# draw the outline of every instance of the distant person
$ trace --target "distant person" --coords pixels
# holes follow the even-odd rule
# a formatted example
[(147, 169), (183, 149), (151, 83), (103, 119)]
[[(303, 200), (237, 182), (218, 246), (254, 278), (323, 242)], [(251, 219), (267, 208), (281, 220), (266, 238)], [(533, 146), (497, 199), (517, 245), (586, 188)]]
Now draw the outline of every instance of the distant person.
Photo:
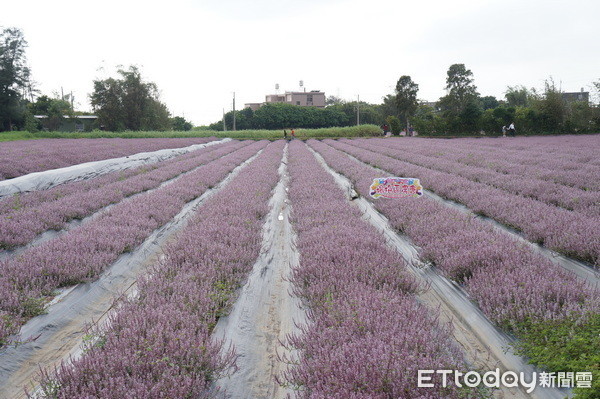
[(505, 137), (506, 137), (507, 128), (506, 125), (503, 125), (502, 128), (502, 136)]
[(409, 137), (413, 137), (414, 135), (414, 129), (411, 124), (408, 129), (408, 133)]
[(294, 139), (295, 137), (295, 131), (293, 128), (291, 131), (291, 138)]
[(288, 140), (287, 139), (287, 132), (284, 128), (284, 139)]
[(514, 122), (511, 122), (508, 129), (509, 134), (511, 137), (515, 137), (516, 133), (516, 128), (515, 130)]

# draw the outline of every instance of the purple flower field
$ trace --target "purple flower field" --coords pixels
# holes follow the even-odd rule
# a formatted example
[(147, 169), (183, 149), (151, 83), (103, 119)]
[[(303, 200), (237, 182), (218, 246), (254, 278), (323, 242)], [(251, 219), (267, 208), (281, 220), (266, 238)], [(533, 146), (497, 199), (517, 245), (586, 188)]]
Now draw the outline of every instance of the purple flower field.
[[(256, 367), (263, 367), (290, 399), (327, 398), (490, 398), (495, 392), (453, 384), (442, 388), (439, 375), (434, 376), (435, 387), (418, 387), (418, 370), (473, 370), (472, 352), (502, 367), (493, 349), (463, 339), (461, 328), (477, 329), (470, 320), (456, 320), (452, 302), (440, 307), (429, 302), (432, 288), (386, 239), (397, 233), (416, 246), (415, 254), (429, 271), (459, 291), (470, 307), (497, 332), (513, 339), (518, 356), (544, 370), (592, 372), (595, 381), (600, 379), (600, 287), (564, 269), (503, 230), (428, 195), (427, 190), (519, 231), (524, 238), (598, 267), (600, 259), (600, 135), (501, 139), (451, 139), (389, 138), (292, 141), (229, 141), (150, 165), (0, 199), (0, 396), (13, 397), (16, 381), (18, 390), (54, 398), (227, 398), (218, 382), (235, 372), (254, 391), (252, 370), (244, 370), (239, 359), (253, 355), (252, 346), (243, 350), (222, 342), (214, 329), (238, 302), (239, 294), (270, 267), (284, 265), (287, 294), (281, 285), (258, 286), (274, 298), (297, 301), (307, 322), (274, 333), (273, 352), (257, 354)], [(132, 256), (140, 256), (131, 294), (111, 289), (104, 321), (86, 320), (92, 328), (77, 332), (80, 353), (73, 346), (56, 348), (56, 356), (48, 361), (37, 352), (63, 331), (49, 323), (35, 337), (20, 336), (27, 327), (61, 309), (57, 290), (72, 287), (80, 288), (121, 278), (113, 266)], [(64, 150), (38, 142), (11, 144), (12, 151), (2, 147), (0, 157), (10, 157), (12, 169), (0, 170), (3, 177), (93, 160), (209, 141), (205, 139), (76, 140), (61, 140)], [(417, 178), (427, 193), (419, 198), (372, 199), (369, 190), (374, 178), (391, 176)], [(368, 214), (339, 187), (328, 168), (350, 179), (356, 191), (389, 221), (388, 237), (371, 225), (373, 213)], [(271, 307), (257, 308), (276, 331), (284, 321)], [(37, 376), (17, 381), (8, 371), (15, 361), (17, 370), (34, 369)], [(256, 332), (247, 342), (267, 339)], [(596, 386), (580, 398), (600, 392)], [(73, 146), (90, 141), (88, 149)]]
[(65, 224), (74, 219), (81, 219), (108, 205), (117, 203), (134, 194), (152, 189), (167, 181), (245, 145), (240, 142), (231, 142), (222, 145), (209, 147), (169, 160), (147, 166), (143, 166), (123, 172), (114, 172), (99, 178), (61, 185), (48, 190), (19, 194), (0, 200), (0, 248), (9, 249), (27, 244), (38, 235), (48, 230), (60, 230)]
[[(579, 161), (559, 162), (556, 158), (540, 160), (538, 164), (519, 164), (516, 156), (507, 156), (503, 150), (496, 149), (494, 153), (478, 153), (469, 149), (446, 147), (432, 156), (427, 156), (422, 153), (405, 152), (401, 141), (379, 140), (366, 141), (362, 140), (344, 142), (368, 145), (380, 153), (417, 165), (463, 177), (474, 182), (482, 183), (521, 196), (534, 198), (547, 204), (554, 205), (592, 217), (600, 217), (600, 191), (594, 188), (600, 170), (600, 166), (588, 165)], [(553, 170), (569, 173), (571, 179), (563, 184), (551, 180), (554, 175)], [(521, 157), (532, 159), (532, 152), (525, 152)], [(574, 184), (583, 188), (573, 187)]]
[[(208, 384), (234, 362), (232, 352), (223, 352), (219, 342), (211, 341), (210, 332), (219, 315), (231, 304), (232, 294), (245, 278), (259, 253), (261, 236), (261, 219), (266, 215), (271, 191), (278, 181), (277, 169), (281, 161), (283, 141), (268, 146), (263, 153), (228, 184), (229, 189), (218, 193), (206, 202), (175, 243), (165, 249), (166, 257), (156, 269), (156, 273), (140, 282), (138, 297), (125, 302), (111, 319), (109, 329), (102, 333), (102, 345), (93, 346), (81, 360), (62, 366), (55, 384), (61, 386), (56, 398), (172, 398), (203, 398)], [(246, 200), (245, 193), (254, 193), (251, 203)]]
[[(471, 217), (427, 198), (405, 198), (400, 205), (389, 201), (373, 201), (378, 210), (388, 217), (392, 226), (408, 235), (422, 250), (421, 259), (433, 261), (449, 278), (465, 283), (465, 287), (490, 319), (503, 326), (515, 327), (521, 322), (528, 320), (560, 319), (584, 317), (600, 311), (600, 287), (593, 287), (577, 280), (576, 276), (562, 269), (540, 255), (535, 254), (510, 237)], [(349, 177), (363, 196), (369, 199), (369, 185), (378, 172), (371, 167), (352, 159), (334, 148), (336, 143), (326, 139), (325, 142), (310, 141), (310, 145), (322, 155), (331, 167)]]
[[(600, 216), (591, 216), (546, 203), (530, 197), (513, 193), (465, 178), (449, 172), (444, 172), (400, 160), (404, 151), (384, 149), (381, 145), (376, 146), (368, 142), (344, 140), (329, 143), (335, 147), (355, 156), (362, 161), (400, 176), (419, 176), (424, 187), (443, 197), (462, 203), (476, 213), (482, 214), (523, 232), (526, 238), (533, 242), (538, 242), (551, 249), (596, 265), (600, 265)], [(391, 151), (398, 155), (393, 157), (383, 154)], [(598, 204), (591, 204), (596, 209)]]
[(290, 199), (293, 205), (293, 223), (298, 235), (297, 245), (301, 255), (299, 267), (294, 271), (293, 280), (299, 295), (307, 300), (311, 308), (310, 325), (302, 330), (302, 334), (292, 337), (291, 345), (301, 351), (300, 363), (285, 375), (285, 380), (299, 388), (298, 398), (355, 398), (460, 397), (458, 387), (450, 387), (444, 390), (416, 389), (417, 369), (462, 369), (460, 353), (453, 345), (448, 330), (436, 321), (435, 312), (417, 303), (412, 295), (419, 288), (406, 270), (398, 254), (387, 248), (379, 233), (360, 218), (360, 212), (347, 201), (343, 191), (336, 187), (332, 177), (320, 166), (304, 144), (295, 141), (290, 147)]
[(140, 244), (153, 231), (166, 223), (180, 211), (184, 204), (199, 196), (207, 189), (219, 182), (235, 167), (256, 153), (258, 149), (264, 147), (267, 143), (260, 142), (246, 146), (200, 168), (169, 185), (140, 197), (122, 202), (92, 221), (64, 235), (27, 250), (17, 256), (0, 261), (0, 310), (6, 314), (0, 321), (0, 340), (5, 339), (17, 327), (22, 319), (39, 314), (41, 302), (39, 298), (50, 295), (57, 288), (71, 285), (97, 277), (106, 267), (114, 262), (123, 253), (130, 251)]
[(179, 148), (195, 144), (201, 144), (214, 140), (214, 138), (152, 138), (136, 139), (103, 138), (99, 139), (47, 139), (4, 142), (0, 144), (0, 180), (9, 179), (30, 173), (70, 166), (82, 163), (126, 156), (137, 153), (154, 151), (162, 149)]

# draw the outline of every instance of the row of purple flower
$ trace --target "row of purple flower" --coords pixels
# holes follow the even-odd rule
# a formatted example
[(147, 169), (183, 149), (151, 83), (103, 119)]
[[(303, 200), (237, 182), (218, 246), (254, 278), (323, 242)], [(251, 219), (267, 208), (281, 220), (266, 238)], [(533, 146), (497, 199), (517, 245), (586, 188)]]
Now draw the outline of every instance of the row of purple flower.
[(63, 184), (51, 189), (32, 192), (5, 198), (0, 202), (0, 248), (9, 249), (27, 244), (40, 234), (48, 230), (60, 230), (72, 219), (82, 219), (111, 204), (115, 204), (132, 195), (158, 187), (162, 183), (224, 155), (246, 144), (235, 140), (221, 145), (212, 146), (165, 161), (150, 165), (145, 165), (123, 172), (114, 172), (98, 178), (67, 184)]
[[(471, 150), (449, 145), (441, 156), (428, 156), (405, 141), (395, 140), (376, 140), (360, 140), (360, 143), (372, 145), (379, 152), (413, 164), (464, 177), (472, 181), (483, 183), (506, 191), (512, 194), (533, 198), (545, 203), (562, 207), (590, 217), (600, 218), (600, 191), (579, 188), (557, 183), (539, 176), (544, 173), (539, 167), (522, 165), (518, 167), (514, 164), (503, 160), (504, 156), (500, 149), (494, 154), (486, 155), (486, 161), (474, 166), (473, 160), (482, 158), (471, 157)], [(593, 172), (581, 174), (581, 170), (569, 170), (572, 181), (580, 180), (585, 181), (588, 187), (600, 184), (600, 167), (595, 165)], [(508, 165), (500, 171), (496, 170), (495, 166), (497, 162), (503, 162)], [(528, 157), (526, 152), (521, 154), (521, 159)]]
[(214, 138), (155, 138), (133, 139), (108, 138), (94, 139), (55, 139), (25, 140), (5, 142), (0, 146), (0, 180), (12, 178), (35, 172), (70, 166), (86, 162), (95, 161), (126, 156), (141, 152), (155, 151), (163, 149), (179, 148), (195, 144), (201, 144), (214, 140)]
[[(63, 364), (57, 375), (46, 374), (46, 386), (60, 388), (54, 393), (56, 398), (199, 398), (206, 397), (210, 383), (233, 364), (235, 357), (232, 351), (221, 347), (221, 343), (211, 339), (210, 333), (218, 317), (231, 304), (232, 294), (247, 276), (259, 254), (262, 236), (261, 228), (273, 187), (278, 183), (278, 173), (284, 142), (280, 141), (269, 145), (264, 152), (228, 183), (227, 189), (217, 193), (203, 204), (174, 242), (166, 247), (164, 260), (154, 268), (154, 272), (140, 282), (138, 296), (123, 303), (120, 308), (110, 319), (110, 326), (100, 333), (100, 339), (88, 348), (87, 353), (73, 364)], [(241, 151), (248, 154), (266, 145), (262, 142), (250, 146)], [(248, 193), (252, 193), (252, 200), (248, 201)]]
[(289, 169), (291, 178), (289, 196), (293, 208), (292, 221), (298, 236), (297, 247), (300, 253), (300, 265), (293, 273), (293, 280), (297, 294), (306, 300), (310, 307), (309, 324), (297, 335), (291, 337), (290, 346), (300, 351), (300, 362), (286, 372), (285, 381), (298, 389), (297, 398), (440, 398), (462, 397), (455, 386), (445, 388), (417, 388), (418, 369), (463, 369), (462, 356), (456, 347), (446, 326), (440, 325), (434, 311), (418, 303), (413, 295), (418, 288), (416, 281), (407, 270), (400, 255), (387, 247), (380, 233), (361, 218), (361, 212), (348, 202), (343, 191), (337, 187), (332, 177), (321, 167), (305, 145), (294, 141), (290, 146)]
[(446, 198), (462, 203), (476, 213), (485, 215), (499, 222), (522, 231), (527, 239), (544, 245), (549, 248), (573, 257), (596, 264), (600, 263), (600, 224), (597, 218), (592, 218), (529, 198), (514, 194), (449, 173), (434, 170), (403, 161), (380, 153), (384, 152), (381, 147), (362, 142), (330, 142), (333, 146), (355, 156), (361, 160), (400, 176), (418, 177), (424, 187)]
[(188, 202), (199, 196), (224, 178), (231, 170), (266, 146), (266, 142), (258, 142), (241, 148), (184, 176), (173, 183), (151, 192), (119, 203), (98, 217), (66, 234), (27, 250), (15, 257), (8, 258), (0, 262), (0, 344), (11, 334), (16, 332), (23, 321), (41, 311), (42, 298), (47, 295), (51, 295), (56, 288), (67, 286), (96, 277), (122, 254), (130, 251), (140, 244), (155, 230), (170, 221), (182, 208)]
[[(448, 277), (462, 283), (467, 291), (491, 320), (500, 325), (509, 328), (516, 328), (520, 323), (543, 320), (570, 319), (584, 321), (589, 315), (600, 312), (600, 287), (594, 287), (578, 280), (575, 275), (564, 270), (522, 244), (483, 222), (429, 198), (407, 198), (400, 201), (372, 200), (377, 209), (389, 219), (393, 227), (409, 236), (421, 249), (421, 259), (432, 261)], [(337, 148), (350, 152), (359, 159), (379, 163), (371, 151), (328, 140), (326, 142), (310, 141), (310, 145), (321, 154), (333, 169), (349, 177), (363, 196), (369, 198), (369, 184), (381, 173), (372, 167), (349, 157)], [(401, 174), (404, 170), (391, 163), (385, 169)]]

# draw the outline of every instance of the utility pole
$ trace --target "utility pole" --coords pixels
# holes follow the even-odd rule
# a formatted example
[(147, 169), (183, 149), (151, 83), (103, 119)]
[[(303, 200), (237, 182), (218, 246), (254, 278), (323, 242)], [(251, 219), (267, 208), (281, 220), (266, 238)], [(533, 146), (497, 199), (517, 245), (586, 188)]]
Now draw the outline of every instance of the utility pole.
[(361, 96), (357, 95), (357, 126), (360, 125), (360, 97)]
[(227, 131), (225, 119), (225, 110), (223, 107), (223, 131), (227, 132), (225, 131)]
[(235, 103), (235, 92), (233, 92), (233, 131), (236, 131), (236, 120)]

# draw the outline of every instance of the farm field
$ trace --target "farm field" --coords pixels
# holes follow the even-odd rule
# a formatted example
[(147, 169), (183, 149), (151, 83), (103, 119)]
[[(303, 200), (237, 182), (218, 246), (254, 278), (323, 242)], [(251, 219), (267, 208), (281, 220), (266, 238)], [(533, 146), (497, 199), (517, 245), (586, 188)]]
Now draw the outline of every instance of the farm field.
[(38, 172), (50, 169), (60, 168), (87, 162), (127, 156), (137, 153), (184, 147), (209, 142), (215, 138), (162, 138), (140, 139), (105, 139), (63, 139), (59, 140), (47, 139), (4, 142), (0, 147), (0, 180), (15, 178), (29, 173)]
[[(0, 172), (7, 178), (34, 179), (33, 172), (167, 148), (212, 143), (203, 147), (145, 164), (55, 184), (50, 188), (0, 196), (0, 397), (12, 398), (187, 398), (600, 398), (600, 135), (576, 136), (462, 139), (375, 138), (256, 141), (201, 139), (139, 139), (124, 147), (116, 144), (134, 139), (90, 139), (89, 151), (79, 152), (71, 140), (53, 139), (25, 150), (27, 141), (0, 155)], [(373, 179), (396, 176), (421, 180), (423, 196), (389, 199), (371, 197)], [(451, 370), (456, 373), (524, 373), (526, 382), (488, 386), (432, 372), (424, 385), (420, 377), (423, 370)], [(62, 158), (54, 160), (62, 146)]]

